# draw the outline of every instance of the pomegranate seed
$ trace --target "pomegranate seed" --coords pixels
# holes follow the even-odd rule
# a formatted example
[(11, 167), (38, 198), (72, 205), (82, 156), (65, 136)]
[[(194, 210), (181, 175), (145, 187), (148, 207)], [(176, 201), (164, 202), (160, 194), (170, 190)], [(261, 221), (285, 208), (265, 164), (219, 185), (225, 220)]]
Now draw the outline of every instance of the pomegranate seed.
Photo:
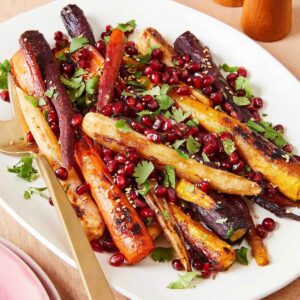
[(102, 40), (103, 39), (107, 36), (110, 36), (111, 32), (102, 32), (101, 35)]
[(64, 167), (60, 167), (56, 169), (55, 172), (56, 175), (59, 179), (64, 181), (67, 180), (68, 176), (68, 172)]
[(187, 70), (182, 70), (179, 75), (179, 78), (184, 81), (185, 80), (188, 78), (189, 74)]
[(102, 109), (102, 114), (109, 117), (113, 114), (112, 107), (112, 105), (110, 104), (105, 105)]
[(272, 186), (270, 184), (267, 188), (267, 195), (270, 197), (276, 196), (275, 195), (277, 191), (275, 190), (277, 189)]
[(216, 153), (218, 149), (218, 145), (216, 140), (212, 140), (208, 142), (204, 145), (203, 151), (207, 154), (212, 154)]
[(157, 110), (159, 106), (158, 102), (154, 99), (152, 100), (147, 103), (147, 105), (149, 109), (149, 110), (153, 111)]
[(210, 97), (212, 100), (214, 104), (214, 105), (218, 105), (222, 103), (223, 96), (221, 92), (219, 90), (218, 92), (212, 93), (211, 93)]
[(193, 86), (194, 82), (194, 77), (193, 76), (189, 76), (186, 80), (186, 82), (189, 86)]
[(187, 63), (188, 62), (190, 62), (191, 58), (190, 59), (190, 55), (186, 54), (182, 55), (181, 56), (182, 60)]
[(104, 240), (102, 246), (103, 246), (103, 250), (107, 252), (116, 252), (117, 250), (117, 248), (112, 240)]
[(125, 168), (123, 167), (119, 167), (118, 171), (117, 169), (117, 174), (122, 175), (126, 176), (125, 175)]
[(103, 252), (103, 248), (99, 240), (94, 240), (90, 242), (91, 246), (93, 250), (100, 253)]
[(194, 88), (198, 89), (202, 88), (204, 84), (203, 83), (203, 79), (201, 77), (197, 76), (196, 75), (193, 79), (193, 80), (192, 84)]
[(84, 49), (83, 49), (79, 52), (78, 56), (80, 59), (84, 59), (85, 60), (89, 57), (89, 53), (88, 50)]
[(168, 131), (169, 130), (173, 127), (173, 123), (172, 120), (168, 119), (164, 122), (163, 129), (164, 131)]
[(160, 82), (160, 75), (157, 71), (153, 71), (150, 76), (150, 80), (154, 85), (158, 85)]
[(200, 71), (201, 67), (200, 64), (196, 63), (192, 63), (187, 66), (187, 70), (191, 72), (192, 73), (194, 73)]
[(151, 54), (151, 56), (153, 59), (162, 60), (163, 56), (163, 53), (161, 49), (159, 48), (157, 48), (153, 50)]
[(195, 136), (199, 133), (199, 129), (196, 127), (188, 127), (185, 133), (185, 137), (188, 138), (190, 135), (194, 137)]
[(234, 73), (231, 73), (227, 75), (226, 79), (228, 83), (233, 85), (233, 83), (234, 85), (237, 78), (238, 78), (238, 74)]
[(202, 271), (203, 265), (203, 264), (201, 260), (199, 259), (194, 259), (192, 264), (195, 269), (200, 271), (201, 269)]
[(263, 180), (263, 176), (262, 173), (258, 172), (255, 172), (253, 177), (253, 181), (257, 182), (258, 183), (262, 181)]
[(245, 90), (238, 90), (236, 91), (237, 95), (237, 96), (242, 97), (244, 97), (246, 94)]
[(256, 229), (255, 230), (256, 234), (262, 239), (266, 238), (268, 234), (268, 231), (261, 225), (257, 225)]
[(136, 101), (134, 97), (128, 97), (126, 100), (127, 105), (131, 108), (135, 107)]
[(149, 63), (151, 68), (154, 70), (158, 71), (162, 68), (162, 64), (156, 59), (151, 59)]
[(145, 129), (145, 128), (146, 127), (141, 124), (134, 121), (131, 122), (131, 127), (135, 130), (140, 133), (143, 133)]
[(152, 217), (154, 217), (155, 214), (153, 210), (148, 207), (143, 208), (140, 212), (141, 216), (145, 218)]
[(148, 102), (154, 99), (153, 98), (151, 95), (146, 95), (142, 97), (142, 101), (147, 103)]
[(167, 132), (166, 135), (166, 140), (169, 142), (176, 142), (174, 141), (178, 138), (177, 137), (176, 133), (172, 131), (173, 132)]
[(126, 161), (126, 157), (122, 154), (117, 154), (114, 159), (116, 162), (121, 163), (125, 163)]
[(227, 139), (232, 139), (232, 134), (229, 132), (224, 131), (224, 133), (223, 131), (220, 135), (221, 140), (224, 141)]
[(27, 137), (27, 142), (32, 143), (36, 142), (35, 141), (35, 140), (30, 130), (27, 134), (26, 139)]
[(0, 97), (3, 101), (8, 102), (10, 101), (9, 92), (6, 90), (2, 90), (0, 93)]
[(77, 127), (79, 127), (81, 125), (83, 118), (81, 114), (75, 114), (72, 119), (71, 121), (71, 125), (76, 128)]
[(135, 200), (134, 198), (134, 202), (135, 206), (139, 208), (143, 208), (147, 207), (147, 203), (146, 205), (145, 201), (141, 200), (140, 198), (136, 198)]
[(211, 274), (210, 265), (209, 263), (204, 263), (203, 268), (203, 270), (201, 272), (202, 277), (207, 279), (208, 278), (209, 278)]
[(58, 134), (59, 132), (59, 128), (57, 124), (56, 123), (52, 123), (50, 126), (50, 127), (54, 134)]
[(124, 108), (124, 103), (120, 101), (118, 101), (112, 104), (112, 110), (113, 114), (121, 114), (123, 112)]
[(158, 197), (163, 197), (165, 196), (167, 192), (167, 188), (163, 186), (160, 185), (155, 188), (155, 192)]
[(126, 156), (128, 160), (129, 161), (133, 163), (137, 163), (139, 161), (139, 157), (136, 152), (130, 151), (132, 152), (128, 152)]
[(105, 156), (109, 156), (111, 158), (113, 154), (112, 150), (107, 148), (104, 148), (103, 151), (103, 155)]
[(289, 153), (292, 153), (293, 149), (293, 146), (290, 144), (286, 144), (283, 148), (283, 150)]
[(183, 86), (179, 87), (176, 91), (177, 94), (181, 96), (190, 95), (191, 93), (191, 91), (189, 87), (187, 86)]
[(132, 46), (127, 46), (129, 47), (125, 47), (126, 53), (130, 56), (134, 56), (138, 55), (138, 51), (137, 48)]
[(144, 108), (144, 106), (142, 102), (137, 102), (135, 106), (135, 110), (139, 112), (143, 110)]
[(179, 80), (177, 76), (175, 75), (174, 75), (169, 79), (168, 83), (171, 85), (175, 85), (179, 83)]
[(81, 59), (80, 61), (79, 59), (79, 63), (78, 63), (80, 68), (86, 69), (85, 68), (87, 67), (87, 63), (86, 60)]
[(222, 162), (221, 165), (222, 168), (226, 170), (229, 170), (231, 168), (231, 164), (228, 162)]
[(156, 117), (156, 121), (155, 119), (153, 126), (151, 127), (156, 130), (158, 130), (162, 127), (163, 123), (163, 121), (161, 119), (157, 118)]
[(261, 119), (261, 117), (258, 111), (255, 111), (251, 113), (251, 115), (254, 120), (254, 121), (259, 122)]
[(174, 259), (172, 262), (172, 266), (175, 270), (180, 271), (184, 269), (184, 267), (180, 260), (181, 259)]
[(237, 162), (239, 163), (234, 164), (232, 168), (232, 171), (238, 173), (242, 171), (245, 165), (244, 161), (240, 160), (240, 161)]
[(148, 127), (152, 127), (153, 123), (153, 121), (151, 117), (149, 116), (143, 116), (141, 120), (144, 125)]
[(276, 222), (271, 218), (265, 218), (262, 223), (262, 226), (269, 232), (273, 231), (274, 230), (276, 226)]
[(147, 66), (144, 70), (144, 75), (147, 76), (151, 75), (153, 71), (153, 70), (151, 66)]
[(115, 160), (112, 160), (108, 161), (106, 165), (107, 169), (110, 173), (114, 173), (116, 171), (117, 167), (117, 162)]
[(55, 111), (54, 110), (50, 110), (47, 117), (47, 120), (49, 124), (56, 123), (57, 119), (57, 116)]
[(172, 59), (173, 64), (179, 67), (181, 67), (185, 64), (184, 63), (183, 59), (179, 56), (173, 56)]
[(199, 183), (199, 187), (204, 193), (205, 191), (205, 193), (209, 191), (210, 187), (210, 183), (208, 181), (204, 180), (203, 180)]
[(240, 159), (237, 153), (235, 152), (231, 153), (229, 156), (229, 160), (232, 164), (236, 164)]
[(258, 97), (254, 98), (252, 98), (251, 101), (252, 106), (256, 109), (259, 109), (263, 107), (263, 103), (264, 103), (262, 99)]
[(116, 177), (116, 185), (121, 189), (125, 189), (123, 188), (127, 187), (127, 181), (125, 175), (121, 174), (118, 174)]
[(111, 32), (112, 28), (112, 26), (110, 25), (106, 25), (105, 29), (107, 33), (108, 32)]
[(207, 87), (211, 86), (214, 81), (215, 80), (213, 76), (208, 76), (210, 75), (206, 76), (203, 78), (203, 87)]
[(171, 76), (169, 73), (163, 73), (161, 77), (161, 81), (164, 83), (168, 83), (169, 80)]
[(160, 143), (161, 141), (161, 136), (154, 130), (148, 129), (147, 128), (144, 132), (145, 135), (148, 140), (155, 143)]
[(134, 172), (135, 166), (132, 162), (127, 161), (125, 164), (124, 169), (125, 169), (125, 173), (130, 176), (132, 176)]
[(176, 203), (176, 193), (174, 189), (172, 188), (167, 188), (166, 198), (168, 202), (172, 203)]
[(90, 185), (88, 183), (84, 183), (82, 184), (76, 188), (76, 193), (79, 195), (84, 195), (82, 194), (86, 193), (90, 191)]
[(240, 76), (247, 77), (247, 72), (245, 68), (243, 67), (239, 67), (237, 71), (237, 74)]
[(279, 131), (279, 132), (284, 133), (284, 129), (283, 125), (279, 124), (275, 126), (274, 125), (274, 130)]
[(65, 63), (67, 62), (63, 63), (61, 69), (62, 67), (62, 72), (66, 74), (68, 77), (72, 77), (73, 73), (74, 70), (72, 65), (69, 63)]
[(54, 34), (54, 38), (56, 41), (64, 39), (63, 38), (63, 33), (60, 31), (56, 31)]
[(96, 44), (96, 48), (100, 53), (101, 54), (103, 55), (105, 53), (106, 45), (105, 47), (105, 42), (103, 40), (99, 40)]
[(208, 96), (210, 96), (210, 95), (212, 92), (212, 87), (210, 86), (206, 87), (203, 88), (203, 93)]
[(109, 261), (110, 265), (117, 267), (121, 266), (124, 263), (125, 259), (123, 254), (121, 253), (117, 253), (113, 255), (112, 255)]
[(48, 199), (48, 203), (52, 206), (54, 206), (54, 204), (51, 197)]

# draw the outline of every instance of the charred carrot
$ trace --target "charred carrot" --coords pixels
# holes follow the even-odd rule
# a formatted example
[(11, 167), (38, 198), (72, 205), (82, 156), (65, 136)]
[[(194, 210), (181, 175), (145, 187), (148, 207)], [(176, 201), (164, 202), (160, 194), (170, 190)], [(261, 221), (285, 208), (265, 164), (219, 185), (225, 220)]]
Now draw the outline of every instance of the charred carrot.
[(75, 148), (75, 158), (86, 180), (91, 185), (91, 192), (98, 206), (107, 227), (113, 240), (120, 251), (125, 257), (129, 264), (135, 264), (147, 256), (154, 248), (154, 243), (146, 227), (139, 217), (137, 213), (130, 204), (125, 196), (121, 191), (114, 183), (103, 162), (90, 139), (84, 135), (76, 141)]

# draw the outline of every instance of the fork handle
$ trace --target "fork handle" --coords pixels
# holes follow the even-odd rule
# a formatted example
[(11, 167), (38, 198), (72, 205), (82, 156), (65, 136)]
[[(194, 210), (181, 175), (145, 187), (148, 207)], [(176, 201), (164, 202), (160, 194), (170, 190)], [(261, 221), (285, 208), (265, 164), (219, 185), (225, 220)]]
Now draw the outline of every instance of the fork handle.
[(83, 282), (90, 300), (113, 300), (114, 298), (110, 287), (91, 247), (86, 237), (82, 227), (62, 187), (45, 157), (41, 155), (37, 155), (37, 161), (40, 171), (48, 189), (53, 202), (61, 221), (64, 226), (74, 258), (76, 262)]

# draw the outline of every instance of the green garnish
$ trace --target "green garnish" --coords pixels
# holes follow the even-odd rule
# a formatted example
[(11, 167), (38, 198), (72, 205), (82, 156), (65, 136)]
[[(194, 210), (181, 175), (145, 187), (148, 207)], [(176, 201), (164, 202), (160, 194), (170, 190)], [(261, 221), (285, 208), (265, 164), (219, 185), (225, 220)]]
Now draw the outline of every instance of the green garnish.
[(11, 167), (8, 167), (8, 172), (15, 173), (17, 174), (17, 176), (25, 180), (30, 182), (37, 178), (37, 174), (38, 172), (32, 165), (34, 157), (31, 154), (30, 156), (26, 156), (21, 158), (19, 162), (15, 165)]
[(38, 107), (39, 103), (39, 100), (33, 96), (25, 95), (25, 99), (31, 103), (33, 105), (31, 106)]
[(136, 190), (139, 194), (143, 196), (147, 195), (147, 194), (150, 190), (150, 183), (147, 179), (142, 185), (141, 183), (141, 188), (137, 190)]
[(167, 210), (163, 210), (162, 213), (163, 216), (165, 220), (169, 220), (169, 212)]
[(195, 118), (192, 119), (187, 121), (186, 124), (188, 126), (197, 127), (198, 126), (198, 122), (197, 119), (193, 119)]
[(176, 109), (175, 108), (172, 112), (171, 118), (175, 120), (176, 122), (180, 123), (184, 121), (185, 119), (189, 117), (191, 113), (189, 112), (185, 112), (180, 108)]
[(239, 264), (247, 265), (249, 264), (247, 256), (248, 252), (248, 248), (244, 247), (239, 248), (241, 249), (235, 249), (236, 254), (236, 258), (237, 262), (241, 263)]
[(222, 141), (225, 153), (228, 155), (232, 154), (236, 149), (234, 141), (233, 141), (230, 139), (225, 139), (227, 140)]
[(246, 77), (240, 76), (236, 79), (235, 84), (236, 91), (237, 90), (244, 90), (246, 93), (246, 97), (250, 97), (253, 96), (253, 92), (248, 79)]
[(184, 159), (188, 159), (190, 157), (188, 155), (181, 150), (179, 149), (176, 150), (176, 151), (179, 155), (180, 157)]
[(240, 68), (236, 66), (229, 66), (228, 64), (224, 64), (222, 66), (221, 64), (221, 69), (222, 69), (226, 72), (231, 73), (238, 72), (236, 71)]
[(45, 96), (48, 96), (46, 97), (51, 98), (56, 99), (59, 95), (59, 94), (54, 87), (49, 88), (45, 93), (44, 92)]
[(173, 282), (170, 283), (167, 287), (167, 288), (174, 289), (185, 289), (190, 287), (191, 283), (195, 278), (199, 278), (201, 277), (199, 272), (193, 271), (189, 272), (186, 272), (186, 273), (182, 275), (178, 274), (179, 278), (177, 281)]
[(145, 183), (148, 178), (154, 169), (154, 166), (152, 162), (146, 161), (144, 160), (140, 162), (135, 168), (133, 176), (134, 176), (136, 181), (138, 184), (142, 184)]
[(186, 146), (189, 153), (190, 154), (194, 154), (198, 152), (200, 148), (201, 145), (199, 144), (197, 140), (190, 135), (189, 136), (186, 142)]
[(246, 97), (243, 97), (233, 96), (233, 102), (239, 106), (246, 106), (250, 104), (250, 100)]
[(210, 162), (210, 160), (206, 154), (204, 153), (206, 152), (202, 152), (202, 158), (204, 162)]
[(183, 139), (181, 140), (176, 140), (172, 145), (172, 147), (176, 150), (187, 140)]
[(100, 77), (96, 76), (92, 78), (87, 80), (85, 83), (86, 87), (86, 93), (92, 95), (96, 93), (96, 89), (98, 85), (99, 79), (99, 78)]
[(164, 177), (164, 186), (168, 187), (170, 186), (175, 189), (176, 183), (176, 179), (174, 167), (170, 166), (166, 165), (168, 166), (165, 166)]
[(152, 253), (151, 256), (151, 258), (155, 261), (161, 262), (170, 261), (172, 260), (174, 251), (173, 248), (156, 247)]
[(30, 187), (26, 190), (25, 191), (23, 196), (26, 200), (30, 199), (33, 194), (35, 194), (44, 198), (48, 199), (49, 198), (42, 193), (42, 192), (46, 190), (48, 188), (46, 187), (38, 188), (34, 187)]
[(7, 78), (8, 74), (10, 71), (10, 66), (9, 59), (8, 61), (7, 59), (2, 62), (4, 63), (0, 63), (0, 89), (7, 90), (8, 88), (8, 82)]
[(235, 229), (231, 227), (231, 228), (228, 229), (226, 236), (227, 239), (230, 239), (233, 235), (235, 233)]
[(121, 119), (119, 120), (115, 123), (115, 127), (120, 131), (125, 132), (129, 132), (133, 131), (131, 127), (129, 126), (125, 120)]
[(69, 48), (70, 53), (72, 53), (85, 46), (90, 43), (86, 37), (78, 36), (80, 37), (73, 38), (70, 45), (70, 50)]
[(119, 23), (116, 28), (117, 29), (119, 29), (124, 32), (129, 32), (133, 31), (136, 28), (137, 24), (136, 26), (136, 22), (135, 20), (131, 20), (126, 23)]

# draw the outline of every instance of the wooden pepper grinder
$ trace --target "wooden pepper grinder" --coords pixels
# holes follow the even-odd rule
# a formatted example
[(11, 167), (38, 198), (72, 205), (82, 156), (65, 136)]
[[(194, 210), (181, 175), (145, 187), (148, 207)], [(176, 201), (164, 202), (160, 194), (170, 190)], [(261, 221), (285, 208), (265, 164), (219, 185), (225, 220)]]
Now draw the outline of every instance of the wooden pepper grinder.
[(286, 36), (289, 32), (291, 28), (292, 10), (292, 0), (244, 0), (243, 12), (242, 16), (241, 23), (242, 28), (247, 35), (256, 40), (266, 42), (271, 42), (279, 40)]
[(230, 7), (238, 7), (243, 5), (244, 0), (212, 0), (215, 2), (222, 5)]

